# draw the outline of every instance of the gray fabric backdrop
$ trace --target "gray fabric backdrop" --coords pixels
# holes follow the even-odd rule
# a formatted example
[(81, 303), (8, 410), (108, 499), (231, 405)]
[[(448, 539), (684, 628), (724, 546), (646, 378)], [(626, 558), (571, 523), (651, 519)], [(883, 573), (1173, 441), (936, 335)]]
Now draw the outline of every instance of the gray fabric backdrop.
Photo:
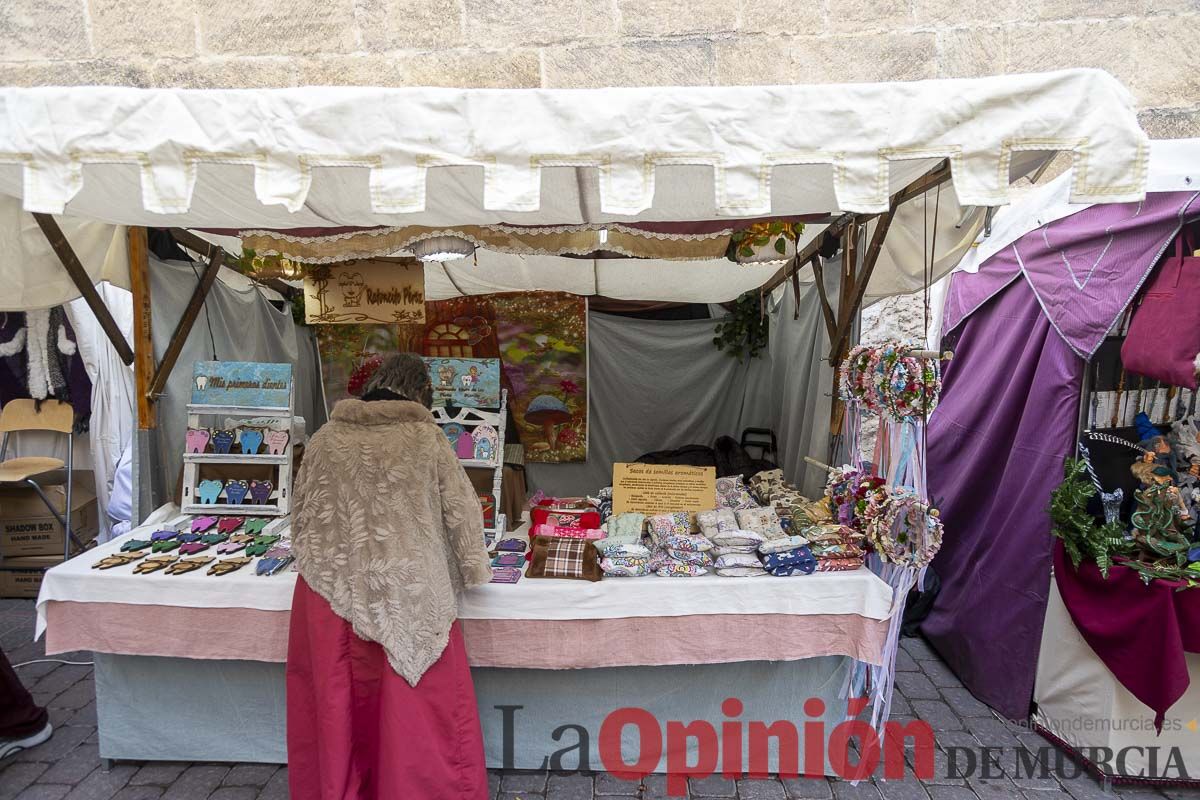
[[(589, 460), (578, 464), (528, 464), (529, 488), (540, 488), (552, 495), (572, 496), (593, 493), (610, 483), (613, 462), (632, 461), (644, 453), (692, 444), (711, 445), (718, 436), (726, 434), (738, 438), (745, 427), (773, 427), (779, 438), (780, 464), (789, 480), (798, 481), (807, 494), (819, 494), (824, 482), (823, 472), (804, 463), (805, 454), (827, 461), (832, 369), (823, 361), (829, 347), (815, 287), (802, 288), (798, 304), (789, 284), (772, 315), (770, 349), (751, 362), (741, 362), (717, 350), (712, 343), (717, 320), (648, 321), (595, 313), (589, 315)], [(826, 270), (829, 291), (836, 297), (837, 269)]]
[[(152, 469), (154, 507), (171, 498), (182, 464), (193, 361), (214, 359), (214, 351), (218, 360), (285, 362), (295, 365), (295, 414), (304, 417), (309, 435), (325, 421), (318, 363), (310, 329), (295, 326), (289, 307), (279, 311), (254, 288), (239, 292), (219, 280), (214, 283), (207, 300), (188, 337), (158, 405), (158, 429), (155, 436), (157, 468)], [(190, 263), (175, 261), (162, 261), (151, 257), (149, 269), (152, 298), (152, 329), (156, 363), (162, 358), (171, 336), (198, 281)]]

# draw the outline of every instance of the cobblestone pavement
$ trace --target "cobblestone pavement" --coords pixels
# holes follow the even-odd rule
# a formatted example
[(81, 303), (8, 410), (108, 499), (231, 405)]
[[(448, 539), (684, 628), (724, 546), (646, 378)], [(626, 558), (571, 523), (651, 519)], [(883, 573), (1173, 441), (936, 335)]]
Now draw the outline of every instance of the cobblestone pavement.
[[(850, 783), (823, 779), (729, 781), (719, 777), (690, 782), (689, 797), (731, 800), (989, 800), (994, 797), (1027, 800), (1118, 798), (1200, 798), (1200, 790), (1116, 787), (1107, 792), (1092, 777), (963, 779), (948, 778), (946, 747), (1003, 747), (1008, 754), (1024, 743), (1031, 748), (1045, 747), (1045, 741), (1033, 733), (996, 717), (988, 708), (974, 699), (922, 640), (905, 639), (898, 663), (898, 691), (893, 709), (893, 718), (926, 720), (936, 729), (935, 778)], [(99, 761), (94, 686), (90, 667), (39, 663), (17, 669), (38, 702), (49, 707), (55, 733), (48, 742), (0, 763), (0, 800), (276, 800), (288, 797), (286, 768), (251, 764), (121, 763), (104, 772)], [(650, 776), (643, 784), (620, 781), (607, 774), (583, 775), (493, 771), (489, 778), (494, 800), (606, 800), (667, 798), (664, 776)], [(45, 657), (42, 643), (32, 643), (34, 616), (32, 601), (0, 600), (0, 643), (13, 665)], [(70, 661), (90, 661), (90, 654), (80, 653), (57, 657)], [(1015, 768), (1001, 760), (1005, 775), (1017, 775)]]

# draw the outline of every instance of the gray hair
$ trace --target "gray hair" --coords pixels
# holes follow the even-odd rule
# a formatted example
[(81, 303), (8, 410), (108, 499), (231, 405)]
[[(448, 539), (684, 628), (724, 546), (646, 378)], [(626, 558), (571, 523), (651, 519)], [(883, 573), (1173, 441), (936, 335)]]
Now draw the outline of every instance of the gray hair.
[(374, 391), (381, 389), (389, 391), (402, 399), (420, 403), (427, 408), (432, 407), (432, 382), (425, 362), (417, 354), (405, 352), (388, 356), (373, 374), (367, 384), (363, 393), (364, 399)]

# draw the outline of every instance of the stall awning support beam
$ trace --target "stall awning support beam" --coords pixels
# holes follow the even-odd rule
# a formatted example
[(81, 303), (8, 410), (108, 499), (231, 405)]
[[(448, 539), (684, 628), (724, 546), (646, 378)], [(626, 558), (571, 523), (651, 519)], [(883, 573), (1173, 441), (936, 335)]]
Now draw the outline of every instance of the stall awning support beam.
[(156, 400), (162, 393), (190, 332), (203, 307), (212, 286), (225, 259), (225, 251), (219, 247), (210, 244), (189, 232), (171, 228), (171, 235), (181, 244), (199, 253), (207, 253), (208, 263), (173, 333), (161, 360), (156, 369), (147, 394), (151, 401)]
[(134, 362), (134, 353), (93, 284), (91, 279), (59, 226), (52, 216), (44, 213), (34, 213), (33, 216), (70, 277), (93, 313), (121, 360), (128, 366)]
[(854, 320), (861, 306), (866, 290), (881, 251), (883, 243), (895, 214), (896, 205), (894, 201), (892, 208), (878, 219), (872, 238), (863, 256), (861, 269), (854, 271), (853, 263), (846, 277), (850, 280), (842, 285), (842, 295), (843, 303), (837, 322), (837, 331), (831, 343), (830, 362), (835, 368), (839, 366), (848, 348), (849, 338)]
[(133, 296), (134, 371), (137, 408), (137, 421), (139, 430), (153, 430), (156, 426), (156, 412), (149, 391), (154, 372), (154, 353), (153, 348), (151, 294), (149, 279), (149, 256), (148, 233), (144, 227), (131, 226), (126, 229), (131, 292)]

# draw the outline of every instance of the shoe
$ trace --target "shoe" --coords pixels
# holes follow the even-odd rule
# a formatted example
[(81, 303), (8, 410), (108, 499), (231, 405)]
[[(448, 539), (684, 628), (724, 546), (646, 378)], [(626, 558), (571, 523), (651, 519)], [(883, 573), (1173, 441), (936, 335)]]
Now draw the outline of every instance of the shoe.
[(52, 726), (48, 721), (43, 729), (38, 732), (22, 738), (0, 739), (0, 761), (20, 751), (34, 747), (46, 741), (51, 737), (53, 730)]

